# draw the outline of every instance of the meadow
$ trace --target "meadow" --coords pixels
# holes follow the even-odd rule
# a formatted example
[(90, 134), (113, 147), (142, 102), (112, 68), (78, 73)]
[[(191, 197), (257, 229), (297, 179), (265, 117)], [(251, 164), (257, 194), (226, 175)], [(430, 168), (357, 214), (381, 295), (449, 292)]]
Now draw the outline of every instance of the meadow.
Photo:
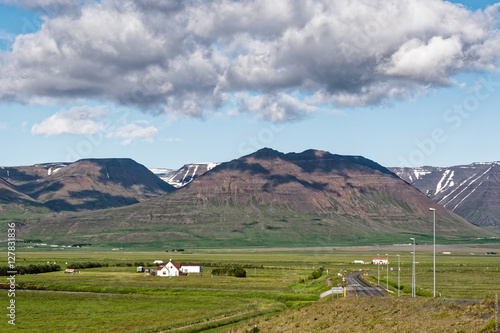
[[(318, 302), (320, 293), (342, 282), (342, 274), (353, 271), (375, 272), (368, 275), (367, 280), (377, 283), (377, 266), (351, 263), (355, 260), (369, 261), (378, 254), (389, 254), (389, 288), (397, 295), (397, 253), (401, 255), (401, 272), (402, 296), (408, 296), (411, 279), (411, 250), (409, 246), (387, 246), (385, 247), (331, 248), (220, 249), (216, 250), (200, 249), (181, 252), (145, 252), (96, 248), (44, 249), (20, 248), (16, 253), (16, 265), (25, 265), (57, 262), (62, 267), (62, 271), (30, 275), (19, 275), (15, 277), (19, 288), (37, 288), (46, 290), (16, 290), (16, 328), (9, 327), (5, 319), (0, 324), (0, 331), (24, 330), (34, 332), (76, 331), (85, 332), (154, 332), (171, 330), (176, 332), (223, 331), (233, 325), (241, 325), (257, 318), (268, 318), (280, 313), (306, 308)], [(483, 254), (491, 250), (487, 246), (474, 248), (463, 246), (453, 248), (452, 255), (439, 254), (437, 258), (438, 293), (443, 297), (474, 298), (492, 297), (500, 288), (500, 256)], [(135, 262), (151, 263), (155, 260), (169, 261), (202, 263), (203, 273), (173, 278), (150, 276), (136, 272)], [(432, 254), (427, 247), (421, 246), (417, 251), (417, 285), (422, 296), (428, 296), (432, 289)], [(212, 276), (211, 270), (229, 264), (246, 265), (247, 278)], [(108, 266), (83, 269), (77, 274), (64, 274), (65, 266), (77, 262), (97, 262)], [(325, 272), (317, 279), (309, 279), (310, 274), (321, 267)], [(385, 286), (386, 268), (381, 266), (380, 284)], [(1, 265), (7, 260), (2, 258)]]

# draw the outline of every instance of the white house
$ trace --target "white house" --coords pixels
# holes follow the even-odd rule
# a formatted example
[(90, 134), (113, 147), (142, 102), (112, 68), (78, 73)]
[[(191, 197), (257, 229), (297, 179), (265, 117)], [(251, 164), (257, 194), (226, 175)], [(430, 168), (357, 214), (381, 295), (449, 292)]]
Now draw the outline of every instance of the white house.
[(157, 268), (157, 275), (160, 276), (179, 276), (181, 272), (181, 264), (179, 263), (173, 262), (171, 259), (168, 263), (164, 264), (160, 264)]
[(175, 276), (186, 275), (189, 273), (201, 273), (201, 264), (184, 264), (175, 262), (170, 259), (169, 263), (164, 264), (160, 264), (157, 268), (157, 276)]
[(389, 265), (388, 258), (373, 258), (372, 260), (372, 264), (381, 265), (388, 265), (388, 263)]

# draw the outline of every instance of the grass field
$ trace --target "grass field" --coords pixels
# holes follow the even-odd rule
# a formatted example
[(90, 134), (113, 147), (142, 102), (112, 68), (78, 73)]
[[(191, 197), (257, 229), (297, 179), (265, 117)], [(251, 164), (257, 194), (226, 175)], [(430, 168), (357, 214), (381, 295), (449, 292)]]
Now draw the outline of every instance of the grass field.
[[(92, 247), (60, 250), (19, 249), (16, 253), (16, 265), (24, 265), (54, 262), (62, 266), (63, 271), (31, 275), (17, 275), (16, 282), (20, 287), (45, 288), (52, 291), (16, 291), (16, 328), (9, 327), (5, 319), (0, 324), (0, 331), (58, 332), (65, 331), (96, 332), (154, 332), (164, 330), (196, 332), (208, 329), (224, 331), (228, 325), (241, 325), (256, 318), (264, 318), (288, 310), (307, 308), (318, 301), (318, 295), (329, 288), (326, 281), (331, 278), (331, 286), (342, 282), (341, 274), (352, 271), (376, 271), (377, 266), (349, 264), (355, 260), (369, 261), (378, 254), (389, 254), (390, 267), (397, 269), (396, 253), (401, 254), (401, 284), (409, 287), (411, 280), (411, 258), (409, 246), (382, 247), (278, 249), (190, 250), (182, 253), (115, 251)], [(438, 292), (447, 297), (485, 298), (500, 291), (500, 255), (483, 255), (492, 248), (485, 247), (452, 247), (452, 255), (438, 255)], [(201, 262), (204, 272), (201, 276), (193, 275), (171, 278), (147, 276), (136, 272), (135, 262), (151, 262), (158, 259), (167, 261), (171, 258), (177, 262)], [(420, 246), (417, 250), (418, 265), (417, 284), (423, 295), (432, 291), (432, 272), (426, 270), (432, 268), (432, 254), (426, 246)], [(247, 277), (211, 276), (211, 270), (226, 264), (247, 265)], [(63, 274), (67, 263), (87, 261), (108, 264), (108, 267), (81, 269), (79, 274)], [(322, 266), (326, 272), (317, 280), (309, 280), (308, 276)], [(397, 287), (397, 270), (389, 273), (390, 284)], [(381, 271), (381, 285), (385, 282), (386, 271)], [(377, 282), (377, 273), (370, 275), (369, 280)], [(4, 309), (8, 304), (8, 297), (2, 297)], [(408, 289), (403, 289), (403, 295), (407, 295)], [(0, 263), (5, 264), (5, 256)]]

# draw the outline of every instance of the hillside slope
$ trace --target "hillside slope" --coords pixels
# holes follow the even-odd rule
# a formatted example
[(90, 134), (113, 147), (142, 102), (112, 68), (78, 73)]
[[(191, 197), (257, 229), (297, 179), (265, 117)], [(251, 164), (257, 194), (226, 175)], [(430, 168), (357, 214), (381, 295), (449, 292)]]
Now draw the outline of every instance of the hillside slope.
[(43, 164), (27, 167), (7, 167), (0, 169), (0, 175), (16, 186), (18, 191), (44, 205), (54, 211), (71, 211), (92, 210), (123, 206), (132, 204), (173, 191), (173, 187), (163, 182), (145, 167), (130, 159), (85, 159), (73, 163)]
[(348, 297), (325, 302), (321, 302), (299, 309), (290, 310), (270, 318), (252, 320), (247, 324), (239, 326), (226, 331), (240, 333), (249, 332), (256, 327), (262, 332), (276, 333), (287, 332), (293, 333), (324, 332), (343, 332), (347, 333), (364, 332), (476, 332), (495, 332), (491, 324), (494, 319), (495, 304), (493, 300), (484, 300), (479, 302), (474, 300), (446, 299), (379, 297)]
[(400, 243), (408, 242), (410, 237), (418, 236), (420, 242), (429, 241), (432, 230), (432, 221), (429, 207), (436, 207), (440, 220), (438, 229), (441, 239), (466, 239), (496, 235), (474, 226), (455, 214), (439, 206), (416, 189), (385, 168), (363, 157), (333, 155), (327, 152), (311, 150), (298, 154), (285, 154), (269, 149), (262, 149), (250, 155), (219, 165), (173, 193), (152, 199), (136, 205), (102, 211), (67, 215), (24, 224), (21, 231), (26, 235), (37, 233), (54, 239), (54, 229), (66, 239), (83, 240), (92, 243), (134, 243), (138, 246), (172, 247), (312, 246), (349, 245)]
[(404, 168), (390, 168), (400, 177), (413, 185), (432, 199), (441, 205), (463, 217), (475, 225), (500, 230), (500, 161), (491, 163), (475, 163), (468, 165), (455, 166), (446, 168), (434, 167)]

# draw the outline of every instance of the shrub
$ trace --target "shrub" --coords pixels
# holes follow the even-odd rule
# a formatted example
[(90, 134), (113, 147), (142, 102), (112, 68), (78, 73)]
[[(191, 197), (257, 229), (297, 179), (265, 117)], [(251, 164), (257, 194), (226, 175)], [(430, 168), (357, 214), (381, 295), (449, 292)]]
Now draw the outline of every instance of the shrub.
[[(61, 266), (56, 264), (31, 264), (27, 266), (16, 266), (15, 270), (20, 274), (36, 274), (61, 270)], [(12, 270), (7, 266), (1, 266), (0, 269), (0, 275), (4, 276), (8, 276), (9, 274), (7, 272)]]
[(213, 269), (212, 272), (213, 275), (223, 275), (239, 277), (246, 277), (246, 272), (244, 268), (240, 265), (225, 265), (224, 267)]
[(321, 267), (317, 270), (312, 272), (310, 276), (309, 275), (308, 279), (311, 280), (317, 279), (322, 276), (324, 268), (322, 267)]
[(237, 277), (246, 277), (246, 271), (242, 268), (244, 267), (238, 266), (237, 265), (234, 269), (234, 276)]

